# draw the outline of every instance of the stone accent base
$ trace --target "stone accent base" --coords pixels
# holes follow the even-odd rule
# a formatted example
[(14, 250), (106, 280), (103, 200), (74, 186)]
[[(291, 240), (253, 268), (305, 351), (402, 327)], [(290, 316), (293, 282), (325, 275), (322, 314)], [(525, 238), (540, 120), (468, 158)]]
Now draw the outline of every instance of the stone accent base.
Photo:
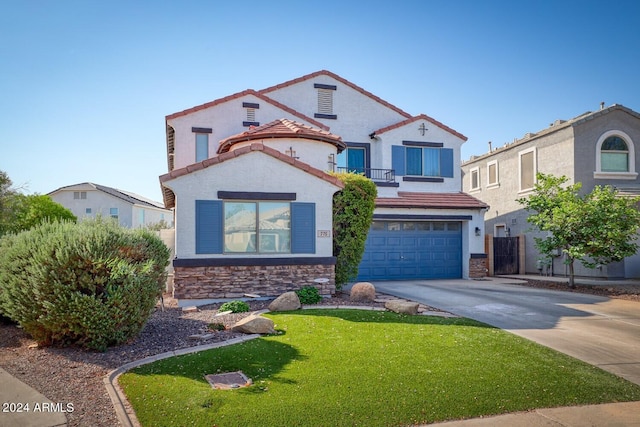
[(487, 257), (471, 257), (469, 261), (469, 278), (475, 279), (479, 278), (483, 278), (487, 276)]
[[(335, 293), (335, 265), (317, 265), (260, 265), (184, 267), (175, 267), (173, 285), (173, 296), (177, 299), (207, 299), (240, 298), (247, 294), (257, 294), (261, 296), (278, 296), (285, 292), (298, 290), (304, 286), (313, 286), (318, 288), (320, 294), (328, 296)], [(325, 283), (318, 283), (313, 280), (317, 278), (325, 278), (329, 280)]]

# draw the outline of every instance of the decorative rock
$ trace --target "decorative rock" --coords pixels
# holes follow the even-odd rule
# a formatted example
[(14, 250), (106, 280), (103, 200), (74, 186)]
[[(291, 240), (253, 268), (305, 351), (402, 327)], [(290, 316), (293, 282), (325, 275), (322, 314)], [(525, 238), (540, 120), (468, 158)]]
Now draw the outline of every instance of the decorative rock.
[(358, 302), (374, 302), (376, 295), (375, 288), (372, 283), (366, 282), (358, 282), (352, 286), (350, 294), (350, 300)]
[(232, 327), (232, 331), (244, 333), (249, 334), (271, 334), (275, 333), (274, 324), (273, 320), (253, 314), (249, 316), (244, 318), (238, 322)]
[(214, 317), (218, 317), (226, 315), (233, 313), (233, 311), (232, 310), (229, 310), (225, 311), (219, 312), (214, 315)]
[(186, 306), (188, 307), (183, 307), (182, 310), (183, 313), (188, 313), (197, 312), (198, 310), (199, 309), (195, 306)]
[(270, 303), (268, 307), (270, 311), (287, 311), (296, 310), (301, 308), (301, 304), (298, 296), (295, 292), (291, 291), (283, 294)]
[(391, 311), (401, 314), (405, 314), (414, 315), (418, 313), (418, 308), (419, 304), (415, 302), (412, 302), (400, 300), (393, 300), (385, 302), (385, 308)]

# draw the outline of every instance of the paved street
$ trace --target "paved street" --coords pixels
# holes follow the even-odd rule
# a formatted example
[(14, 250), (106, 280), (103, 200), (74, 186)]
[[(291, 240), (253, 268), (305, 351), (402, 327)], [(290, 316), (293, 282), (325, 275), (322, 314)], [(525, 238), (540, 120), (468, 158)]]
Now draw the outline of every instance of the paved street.
[(377, 291), (411, 299), (459, 315), (477, 320), (495, 326), (570, 355), (634, 382), (640, 385), (640, 303), (591, 295), (532, 288), (510, 284), (518, 280), (492, 278), (483, 281), (465, 280), (444, 280), (388, 282), (374, 282)]

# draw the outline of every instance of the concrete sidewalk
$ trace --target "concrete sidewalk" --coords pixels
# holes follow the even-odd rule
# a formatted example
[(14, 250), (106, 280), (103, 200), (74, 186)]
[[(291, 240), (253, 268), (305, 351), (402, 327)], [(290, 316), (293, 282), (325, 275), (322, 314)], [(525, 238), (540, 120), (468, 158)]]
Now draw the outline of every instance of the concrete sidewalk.
[(64, 411), (68, 410), (66, 404), (62, 405), (57, 405), (35, 390), (1, 368), (0, 369), (0, 403), (2, 406), (0, 409), (0, 427), (44, 427), (67, 426), (67, 417)]

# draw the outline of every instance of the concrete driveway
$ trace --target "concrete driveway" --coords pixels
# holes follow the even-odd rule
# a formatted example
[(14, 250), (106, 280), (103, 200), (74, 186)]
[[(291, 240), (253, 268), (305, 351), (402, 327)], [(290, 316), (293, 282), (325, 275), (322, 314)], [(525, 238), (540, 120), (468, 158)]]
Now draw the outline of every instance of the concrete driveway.
[(374, 282), (377, 291), (409, 299), (462, 316), (484, 322), (567, 354), (620, 376), (640, 385), (640, 303), (591, 295), (525, 287), (512, 284), (518, 280), (491, 278), (483, 281), (465, 280), (403, 281), (383, 282)]

